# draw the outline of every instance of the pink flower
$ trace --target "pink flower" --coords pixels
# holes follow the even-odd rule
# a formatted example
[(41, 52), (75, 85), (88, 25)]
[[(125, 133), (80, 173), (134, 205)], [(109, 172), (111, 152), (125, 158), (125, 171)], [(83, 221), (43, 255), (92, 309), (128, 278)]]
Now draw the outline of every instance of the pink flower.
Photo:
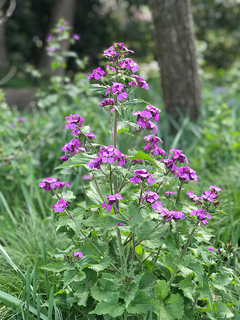
[(211, 248), (207, 249), (212, 252), (215, 250)]
[(81, 252), (74, 252), (74, 257), (77, 259), (81, 258), (82, 256), (83, 258), (83, 253)]
[(78, 41), (81, 39), (80, 35), (79, 35), (75, 33), (73, 33), (72, 36), (72, 38)]

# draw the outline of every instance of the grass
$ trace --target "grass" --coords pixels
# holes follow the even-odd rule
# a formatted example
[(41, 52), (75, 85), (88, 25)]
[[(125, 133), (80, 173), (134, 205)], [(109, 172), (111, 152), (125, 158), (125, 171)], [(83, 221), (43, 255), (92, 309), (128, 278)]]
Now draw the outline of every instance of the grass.
[[(13, 319), (31, 319), (31, 314), (36, 313), (37, 319), (49, 319), (46, 306), (55, 310), (56, 319), (61, 319), (61, 314), (53, 302), (53, 293), (58, 289), (59, 281), (56, 275), (49, 274), (40, 268), (50, 259), (47, 253), (57, 247), (63, 249), (67, 247), (67, 243), (56, 238), (54, 223), (49, 209), (53, 203), (50, 193), (42, 193), (38, 186), (38, 181), (47, 176), (55, 176), (59, 173), (53, 169), (60, 164), (61, 147), (72, 138), (68, 132), (64, 130), (45, 140), (35, 150), (11, 162), (11, 165), (5, 166), (1, 174), (0, 211), (1, 224), (0, 229), (2, 250), (0, 258), (0, 297), (5, 300), (5, 304), (0, 310), (0, 319), (10, 319), (14, 313), (18, 315)], [(228, 109), (229, 113), (228, 117), (233, 120), (233, 125), (226, 126), (224, 144), (207, 139), (208, 135), (218, 137), (218, 130), (215, 125), (218, 120), (222, 135), (226, 117), (218, 118), (218, 108), (222, 112), (221, 105), (232, 97), (228, 95), (215, 95), (213, 85), (205, 83), (203, 89), (203, 100), (198, 121), (193, 123), (179, 111), (179, 119), (178, 123), (164, 111), (157, 79), (152, 79), (150, 85), (150, 89), (138, 91), (137, 96), (143, 98), (162, 110), (157, 134), (164, 140), (163, 147), (166, 151), (172, 148), (182, 149), (189, 159), (189, 166), (196, 170), (199, 177), (199, 183), (190, 184), (185, 188), (184, 192), (190, 188), (196, 193), (200, 195), (203, 190), (207, 190), (210, 184), (222, 187), (220, 212), (214, 216), (209, 227), (214, 235), (213, 243), (216, 247), (220, 241), (231, 242), (237, 247), (240, 239), (240, 200), (239, 193), (240, 185), (239, 178), (240, 170), (238, 148), (232, 148), (235, 142), (234, 136), (240, 126), (239, 107), (239, 95), (237, 91), (231, 94), (236, 102)], [(52, 132), (63, 123), (63, 113), (57, 114), (57, 108), (51, 111), (36, 111), (31, 115), (24, 113), (27, 125), (35, 127), (32, 137), (32, 143), (36, 143), (41, 135)], [(84, 105), (73, 107), (76, 112), (84, 116), (93, 129), (96, 128), (97, 137), (96, 142), (110, 144), (110, 137), (107, 132), (101, 133), (106, 127), (106, 115), (101, 108), (96, 109), (97, 101), (94, 97), (87, 110)], [(78, 176), (73, 177), (66, 169), (61, 177), (62, 181), (71, 181), (71, 189), (77, 196), (76, 202), (80, 202), (83, 196)], [(135, 147), (142, 142), (141, 134), (136, 140), (126, 135), (119, 147), (122, 150), (131, 147)], [(240, 272), (238, 252), (236, 252), (231, 263), (236, 273)], [(170, 122), (175, 128), (177, 133), (174, 137), (169, 132)], [(26, 307), (15, 308), (19, 301), (27, 301)], [(234, 289), (232, 293), (236, 299), (239, 293)], [(68, 108), (64, 112), (68, 114), (73, 111)], [(204, 132), (204, 128), (209, 128), (209, 132)], [(45, 128), (43, 133), (41, 127)]]

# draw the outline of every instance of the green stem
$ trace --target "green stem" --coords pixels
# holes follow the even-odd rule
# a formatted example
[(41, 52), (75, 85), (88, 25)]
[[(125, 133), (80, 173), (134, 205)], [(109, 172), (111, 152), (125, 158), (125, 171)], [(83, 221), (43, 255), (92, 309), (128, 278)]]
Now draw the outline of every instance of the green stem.
[(134, 228), (132, 235), (132, 241), (133, 245), (132, 254), (132, 259), (131, 270), (133, 270), (134, 263), (135, 251), (135, 225)]
[(97, 188), (100, 196), (101, 196), (101, 197), (103, 201), (104, 203), (105, 201), (101, 192), (98, 184), (95, 176), (93, 172), (92, 173), (93, 177)]
[[(123, 187), (128, 174), (128, 172), (124, 177), (124, 178), (119, 188), (119, 193)], [(128, 169), (129, 172), (132, 166), (133, 162), (133, 161), (132, 161)]]
[(142, 241), (144, 241), (154, 230), (155, 232), (155, 230), (162, 222), (162, 221), (158, 223), (145, 237), (136, 244), (137, 247)]
[[(188, 239), (186, 244), (185, 245), (181, 255), (180, 260), (182, 260), (186, 252), (192, 238), (193, 238), (195, 230), (195, 228), (194, 228), (191, 233)], [(175, 266), (173, 273), (169, 281), (169, 285), (171, 285), (175, 277), (177, 270), (177, 266)]]
[(181, 182), (177, 196), (177, 198), (175, 204), (176, 205), (178, 203), (180, 192), (182, 188), (182, 184)]
[(150, 270), (150, 275), (152, 273), (154, 269), (159, 255), (162, 247), (162, 245), (161, 245), (158, 250), (157, 254), (154, 260), (151, 271)]
[(117, 237), (119, 249), (120, 257), (121, 266), (123, 274), (125, 273), (125, 261), (124, 250), (122, 244), (121, 233), (119, 228), (117, 228)]

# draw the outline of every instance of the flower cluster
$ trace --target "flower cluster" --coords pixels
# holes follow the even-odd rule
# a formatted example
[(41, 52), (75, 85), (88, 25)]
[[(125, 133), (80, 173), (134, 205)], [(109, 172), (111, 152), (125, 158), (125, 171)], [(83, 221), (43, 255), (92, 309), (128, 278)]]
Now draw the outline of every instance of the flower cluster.
[(100, 156), (96, 158), (87, 163), (90, 169), (97, 168), (95, 169), (99, 169), (101, 168), (100, 165), (105, 163), (114, 164), (114, 163), (116, 160), (119, 166), (124, 166), (127, 159), (128, 161), (129, 159), (126, 155), (122, 154), (119, 150), (114, 148), (115, 147), (111, 145), (109, 146), (101, 146), (100, 149), (101, 151), (96, 155)]
[(92, 77), (93, 78), (96, 80), (100, 80), (103, 75), (104, 77), (105, 71), (100, 67), (96, 68), (98, 69), (92, 70), (94, 71), (90, 74), (89, 75), (87, 78), (89, 81)]
[(195, 171), (188, 167), (183, 167), (179, 168), (176, 174), (177, 178), (182, 182), (188, 182), (186, 181), (190, 182), (191, 180), (196, 181), (198, 181), (198, 178)]
[(147, 90), (149, 89), (149, 87), (146, 81), (144, 81), (142, 77), (134, 74), (130, 77), (135, 78), (137, 79), (133, 79), (135, 80), (129, 82), (128, 84), (131, 86), (140, 86), (138, 87), (143, 88)]
[(79, 116), (78, 114), (72, 115), (71, 113), (70, 116), (65, 118), (67, 122), (67, 124), (65, 126), (66, 129), (72, 128), (70, 129), (76, 129), (78, 125), (79, 126), (82, 127), (82, 123), (84, 120), (84, 118)]
[(183, 212), (181, 211), (176, 211), (172, 210), (170, 211), (163, 207), (161, 207), (157, 210), (155, 210), (161, 214), (159, 215), (165, 219), (165, 221), (176, 220), (180, 220), (178, 219), (184, 220), (185, 218), (185, 216)]
[(213, 204), (214, 207), (217, 207), (220, 202), (221, 201), (217, 201), (218, 196), (219, 198), (218, 192), (221, 191), (221, 188), (213, 186), (211, 186), (209, 187), (210, 191), (203, 191), (203, 194), (199, 197), (192, 192), (192, 191), (187, 192), (187, 194), (192, 201), (196, 202), (197, 205), (207, 205)]
[(44, 179), (40, 184), (39, 182), (39, 187), (42, 188), (43, 188), (47, 191), (49, 191), (53, 189), (58, 189), (66, 185), (67, 187), (71, 187), (70, 186), (67, 182), (60, 182), (55, 178), (48, 178)]
[(177, 167), (177, 163), (184, 163), (185, 160), (188, 165), (188, 160), (186, 156), (182, 153), (182, 150), (176, 149), (170, 149), (170, 154), (168, 155), (168, 159), (165, 159), (161, 160), (170, 171), (175, 174), (178, 168)]
[(146, 150), (148, 150), (155, 155), (160, 155), (158, 154), (164, 155), (166, 154), (164, 150), (157, 146), (157, 144), (160, 140), (161, 144), (163, 142), (159, 137), (152, 135), (150, 135), (145, 137), (142, 139), (146, 140), (144, 148)]
[(210, 220), (211, 218), (211, 217), (207, 211), (202, 209), (203, 208), (200, 208), (196, 210), (192, 210), (190, 214), (190, 218), (192, 216), (196, 216), (197, 221), (200, 221), (200, 225), (204, 224), (205, 225), (209, 222), (206, 219), (206, 218)]
[(137, 63), (136, 63), (131, 59), (129, 58), (125, 60), (119, 62), (119, 67), (122, 69), (126, 68), (126, 69), (130, 70), (134, 73), (138, 71), (139, 67)]
[(56, 213), (59, 212), (63, 212), (65, 207), (70, 206), (70, 204), (66, 201), (62, 199), (60, 200), (51, 207), (53, 210), (54, 208), (54, 212)]
[(109, 212), (112, 208), (112, 204), (113, 204), (120, 200), (124, 200), (123, 199), (121, 195), (117, 193), (118, 194), (112, 195), (108, 195), (107, 198), (107, 202), (105, 202), (102, 204), (102, 208), (105, 208), (106, 206), (106, 208)]
[(149, 173), (146, 169), (142, 169), (134, 171), (134, 175), (131, 179), (130, 177), (130, 181), (134, 183), (134, 184), (138, 184), (140, 181), (144, 181), (147, 180), (150, 185), (154, 183), (155, 182), (154, 177), (154, 175)]
[(118, 43), (113, 46), (109, 47), (108, 49), (104, 51), (103, 56), (104, 56), (111, 59), (111, 60), (115, 60), (114, 61), (121, 57), (124, 57), (129, 53), (127, 52), (134, 53), (134, 51), (127, 49), (124, 45), (124, 43)]
[(62, 161), (66, 161), (72, 156), (70, 155), (74, 155), (79, 152), (84, 153), (86, 152), (86, 149), (82, 147), (81, 146), (80, 148), (81, 144), (80, 140), (76, 139), (72, 139), (69, 143), (65, 144), (62, 148), (62, 152), (63, 151), (67, 152), (64, 156), (60, 157), (60, 160)]
[(156, 126), (151, 120), (150, 122), (151, 117), (154, 121), (158, 121), (159, 119), (159, 114), (161, 111), (157, 108), (156, 108), (151, 105), (147, 106), (146, 106), (145, 110), (141, 111), (133, 112), (133, 115), (137, 116), (137, 122), (136, 122), (140, 127), (140, 132), (146, 128), (148, 130), (153, 130), (153, 133), (156, 134), (156, 131), (158, 128), (157, 124)]
[(140, 197), (139, 200), (143, 199), (142, 202), (143, 204), (146, 200), (146, 203), (151, 204), (153, 209), (156, 210), (162, 206), (162, 202), (161, 201), (157, 201), (157, 200), (159, 197), (157, 193), (150, 191), (146, 191), (142, 194), (144, 195)]
[(107, 89), (106, 94), (105, 92), (106, 96), (110, 91), (112, 95), (117, 95), (117, 100), (122, 101), (123, 99), (128, 97), (126, 90), (124, 88), (124, 84), (115, 82), (112, 82), (113, 85)]

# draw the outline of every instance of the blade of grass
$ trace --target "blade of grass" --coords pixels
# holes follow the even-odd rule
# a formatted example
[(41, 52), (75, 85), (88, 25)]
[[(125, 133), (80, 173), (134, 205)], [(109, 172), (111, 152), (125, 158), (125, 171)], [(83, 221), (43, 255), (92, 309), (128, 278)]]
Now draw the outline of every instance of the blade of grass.
[(5, 209), (11, 219), (12, 223), (15, 225), (17, 224), (15, 219), (7, 203), (7, 202), (4, 197), (1, 191), (0, 192), (0, 198)]

